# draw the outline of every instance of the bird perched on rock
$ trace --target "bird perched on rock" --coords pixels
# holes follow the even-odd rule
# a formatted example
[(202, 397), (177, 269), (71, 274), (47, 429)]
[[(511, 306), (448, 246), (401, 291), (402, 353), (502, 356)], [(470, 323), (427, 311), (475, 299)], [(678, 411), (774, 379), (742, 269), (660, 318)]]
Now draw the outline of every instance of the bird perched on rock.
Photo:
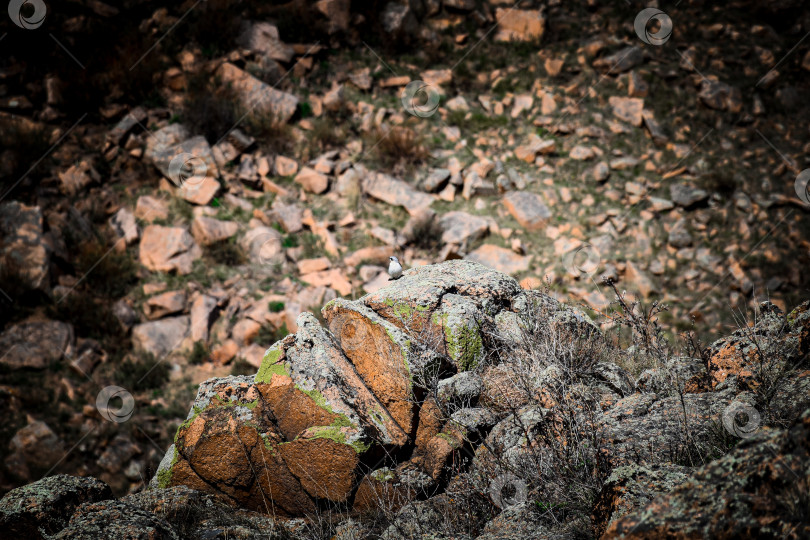
[(393, 256), (389, 257), (390, 264), (389, 262), (388, 272), (390, 277), (388, 281), (399, 279), (402, 274), (402, 267), (397, 257)]

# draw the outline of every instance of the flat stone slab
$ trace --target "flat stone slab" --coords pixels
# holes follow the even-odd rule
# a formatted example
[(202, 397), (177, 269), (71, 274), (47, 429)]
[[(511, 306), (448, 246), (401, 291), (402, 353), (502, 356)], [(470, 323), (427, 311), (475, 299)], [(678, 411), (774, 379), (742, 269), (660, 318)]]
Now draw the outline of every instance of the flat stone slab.
[(180, 274), (187, 274), (191, 272), (193, 262), (201, 257), (201, 250), (187, 229), (176, 227), (167, 227), (156, 225), (151, 225), (145, 228), (139, 248), (139, 258), (141, 263), (150, 270), (167, 272), (176, 271)]
[(642, 98), (638, 98), (611, 96), (609, 99), (609, 103), (613, 110), (614, 115), (621, 120), (638, 127), (642, 126), (643, 117), (644, 101)]
[(442, 238), (443, 243), (461, 244), (468, 240), (474, 240), (483, 237), (487, 232), (489, 228), (489, 224), (486, 219), (460, 211), (455, 211), (444, 214), (439, 221), (439, 225), (443, 229)]
[(363, 181), (363, 189), (365, 193), (375, 198), (391, 205), (403, 207), (412, 215), (428, 208), (433, 202), (433, 197), (425, 193), (418, 191), (404, 181), (396, 179), (388, 175), (379, 173), (370, 173), (368, 177)]
[(132, 328), (132, 339), (134, 348), (143, 350), (153, 355), (159, 360), (164, 356), (181, 345), (188, 334), (191, 319), (187, 316), (180, 316), (139, 324)]
[(296, 111), (299, 99), (292, 94), (275, 89), (232, 64), (227, 62), (221, 66), (217, 72), (223, 83), (231, 88), (236, 93), (242, 107), (254, 114), (264, 114), (272, 116), (272, 122), (279, 125), (286, 124)]
[(483, 264), (500, 272), (508, 274), (512, 274), (529, 270), (529, 262), (531, 257), (519, 255), (508, 249), (486, 243), (468, 255), (466, 259)]
[(15, 325), (8, 328), (0, 334), (0, 350), (3, 354), (0, 358), (0, 365), (13, 370), (24, 368), (33, 369), (47, 369), (52, 363), (61, 359), (73, 340), (73, 331), (71, 325), (57, 321), (23, 323)]
[(544, 203), (540, 195), (534, 193), (522, 191), (514, 191), (507, 194), (503, 199), (504, 206), (523, 228), (529, 231), (535, 231), (545, 227), (551, 217), (551, 213)]

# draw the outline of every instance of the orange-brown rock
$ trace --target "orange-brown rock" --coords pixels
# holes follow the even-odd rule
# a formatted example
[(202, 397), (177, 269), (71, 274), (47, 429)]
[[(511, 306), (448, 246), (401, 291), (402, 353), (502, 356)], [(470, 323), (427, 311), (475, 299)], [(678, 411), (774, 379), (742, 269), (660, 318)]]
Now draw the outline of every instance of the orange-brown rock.
[(353, 510), (360, 512), (377, 511), (382, 507), (396, 511), (410, 500), (413, 495), (405, 485), (398, 481), (397, 473), (390, 469), (383, 467), (363, 477), (358, 486), (354, 499)]
[(716, 387), (730, 376), (735, 376), (743, 386), (753, 390), (772, 374), (783, 370), (795, 360), (806, 354), (810, 347), (810, 302), (804, 302), (785, 317), (779, 308), (769, 302), (764, 302), (759, 307), (760, 315), (755, 325), (737, 330), (728, 337), (720, 339), (711, 345), (708, 369), (712, 387)]
[(151, 225), (144, 229), (139, 249), (140, 262), (150, 270), (168, 272), (176, 270), (179, 274), (187, 274), (191, 272), (193, 262), (201, 256), (201, 250), (187, 230), (183, 228), (176, 228)]
[(327, 438), (313, 438), (309, 439), (299, 439), (276, 446), (278, 451), (291, 471), (300, 481), (302, 485), (309, 495), (315, 498), (341, 502), (346, 500), (354, 485), (354, 475), (358, 462), (357, 454), (352, 447), (346, 445)]
[[(296, 332), (275, 343), (265, 353), (256, 376), (213, 379), (202, 384), (188, 419), (181, 426), (152, 483), (158, 488), (183, 484), (225, 496), (246, 508), (285, 515), (307, 515), (322, 501), (353, 502), (355, 508), (367, 508), (379, 497), (397, 505), (418, 494), (425, 495), (440, 486), (462, 448), (478, 443), (497, 421), (492, 413), (475, 407), (483, 385), (471, 370), (482, 360), (485, 351), (481, 326), (486, 318), (502, 312), (514, 315), (528, 305), (528, 296), (541, 294), (523, 291), (514, 279), (473, 262), (459, 260), (407, 270), (400, 279), (359, 300), (335, 299), (321, 310), (329, 328), (324, 328), (314, 316), (304, 312), (296, 318)], [(400, 454), (410, 456), (407, 461), (366, 474), (361, 464)], [(425, 394), (426, 375), (439, 373), (444, 382), (439, 397), (447, 411)], [(263, 312), (247, 312), (244, 320), (264, 319)], [(431, 347), (415, 346), (430, 340)]]
[(337, 419), (337, 415), (317, 406), (312, 399), (294, 386), (291, 378), (284, 376), (280, 377), (274, 377), (273, 384), (258, 384), (257, 388), (274, 417), (280, 431), (286, 440), (293, 440), (307, 429), (314, 426), (327, 426), (331, 424)]
[(415, 454), (424, 454), (429, 441), (441, 431), (445, 419), (443, 413), (433, 398), (429, 398), (422, 403), (419, 412), (419, 424), (415, 439)]
[(297, 320), (298, 332), (272, 347), (265, 356), (265, 362), (257, 375), (257, 381), (270, 381), (270, 385), (294, 383), (296, 389), (315, 399), (320, 406), (328, 406), (328, 410), (342, 416), (340, 429), (350, 443), (366, 444), (359, 441), (373, 437), (379, 444), (401, 446), (408, 442), (409, 436), (395, 420), (352, 362), (346, 350), (339, 347), (336, 341), (311, 314), (304, 313)]
[(323, 314), (329, 325), (329, 329), (336, 337), (346, 355), (370, 391), (374, 394), (396, 423), (406, 433), (412, 433), (414, 426), (414, 402), (409, 364), (410, 352), (408, 339), (401, 330), (366, 307), (338, 299), (326, 305), (323, 309)]

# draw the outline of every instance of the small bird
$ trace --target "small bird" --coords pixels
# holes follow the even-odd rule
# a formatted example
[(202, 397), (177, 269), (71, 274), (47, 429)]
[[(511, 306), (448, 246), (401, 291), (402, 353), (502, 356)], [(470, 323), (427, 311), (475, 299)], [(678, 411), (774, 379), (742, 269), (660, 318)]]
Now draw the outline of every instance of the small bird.
[(397, 257), (393, 256), (389, 257), (390, 263), (388, 269), (389, 277), (390, 275), (389, 281), (399, 279), (402, 275), (402, 267)]

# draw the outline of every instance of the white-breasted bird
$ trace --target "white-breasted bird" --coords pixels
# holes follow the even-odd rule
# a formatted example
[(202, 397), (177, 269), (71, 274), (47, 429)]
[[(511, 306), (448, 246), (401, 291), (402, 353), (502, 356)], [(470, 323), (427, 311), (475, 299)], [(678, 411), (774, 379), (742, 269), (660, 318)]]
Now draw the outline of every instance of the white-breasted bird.
[(402, 272), (402, 267), (397, 257), (392, 256), (388, 258), (390, 262), (389, 264), (388, 271), (390, 277), (389, 281), (401, 278)]

